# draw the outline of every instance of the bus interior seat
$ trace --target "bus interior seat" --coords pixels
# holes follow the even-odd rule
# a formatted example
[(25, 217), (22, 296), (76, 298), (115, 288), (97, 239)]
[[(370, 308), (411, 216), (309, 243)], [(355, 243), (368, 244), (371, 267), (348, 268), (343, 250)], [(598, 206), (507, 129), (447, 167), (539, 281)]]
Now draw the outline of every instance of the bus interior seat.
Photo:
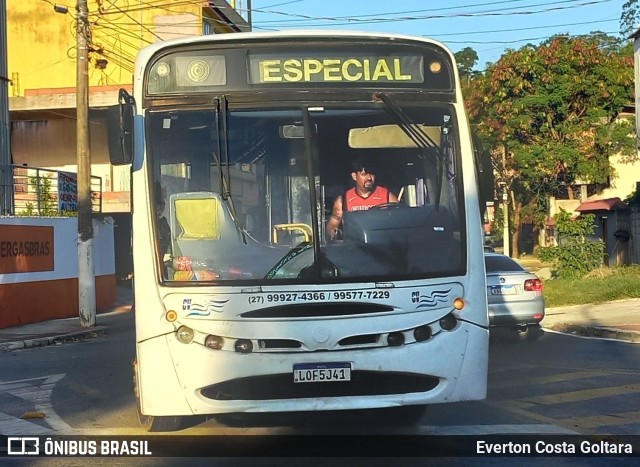
[(170, 195), (170, 214), (173, 237), (173, 255), (204, 259), (212, 259), (216, 263), (222, 265), (226, 264), (240, 267), (246, 270), (264, 271), (264, 275), (282, 255), (281, 250), (263, 245), (240, 228), (234, 221), (231, 212), (227, 203), (223, 202), (220, 194), (213, 192), (190, 192)]
[(170, 195), (170, 213), (174, 242), (174, 251), (179, 251), (181, 255), (200, 257), (210, 256), (213, 251), (228, 248), (230, 242), (237, 242), (241, 240), (230, 213), (218, 193), (208, 192), (190, 192)]
[(198, 196), (190, 197), (185, 197), (178, 195), (174, 195), (173, 203), (175, 215), (175, 219), (180, 229), (176, 237), (180, 239), (192, 239), (196, 240), (211, 239), (219, 239), (220, 235), (218, 219), (218, 200), (214, 197), (202, 197)]

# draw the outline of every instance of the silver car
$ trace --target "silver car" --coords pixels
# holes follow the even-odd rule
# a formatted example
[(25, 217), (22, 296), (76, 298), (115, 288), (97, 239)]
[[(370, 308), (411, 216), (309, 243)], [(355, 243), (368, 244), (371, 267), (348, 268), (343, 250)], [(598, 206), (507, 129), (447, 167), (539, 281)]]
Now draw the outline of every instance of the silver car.
[(529, 340), (537, 340), (542, 334), (540, 324), (545, 314), (545, 306), (542, 281), (534, 274), (525, 269), (513, 259), (505, 255), (494, 253), (484, 253), (487, 281), (487, 293), (490, 327), (495, 328), (501, 327), (513, 329)]

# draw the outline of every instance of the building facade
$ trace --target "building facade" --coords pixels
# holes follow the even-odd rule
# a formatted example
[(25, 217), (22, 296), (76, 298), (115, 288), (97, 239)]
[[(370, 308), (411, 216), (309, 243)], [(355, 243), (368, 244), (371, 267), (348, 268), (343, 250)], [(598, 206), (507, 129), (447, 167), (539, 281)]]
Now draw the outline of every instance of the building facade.
[[(11, 129), (11, 158), (13, 164), (76, 172), (76, 27), (75, 8), (59, 6), (49, 2), (7, 0), (7, 23), (9, 102)], [(109, 162), (105, 115), (105, 108), (117, 103), (118, 90), (122, 87), (131, 91), (135, 56), (141, 48), (154, 42), (187, 35), (217, 34), (247, 31), (251, 28), (228, 1), (220, 0), (197, 2), (133, 2), (126, 0), (89, 0), (89, 65), (90, 149), (93, 175), (102, 178), (102, 213), (130, 213), (129, 192), (129, 167), (112, 167)]]

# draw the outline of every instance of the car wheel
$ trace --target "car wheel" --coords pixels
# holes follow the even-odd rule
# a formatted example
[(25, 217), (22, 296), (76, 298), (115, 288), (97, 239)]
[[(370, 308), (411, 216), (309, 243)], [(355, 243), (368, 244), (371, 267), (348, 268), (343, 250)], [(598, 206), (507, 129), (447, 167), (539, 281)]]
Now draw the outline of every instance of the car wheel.
[(521, 331), (521, 336), (524, 340), (529, 341), (536, 341), (540, 339), (544, 333), (540, 325), (536, 324), (537, 325), (528, 325), (525, 331)]

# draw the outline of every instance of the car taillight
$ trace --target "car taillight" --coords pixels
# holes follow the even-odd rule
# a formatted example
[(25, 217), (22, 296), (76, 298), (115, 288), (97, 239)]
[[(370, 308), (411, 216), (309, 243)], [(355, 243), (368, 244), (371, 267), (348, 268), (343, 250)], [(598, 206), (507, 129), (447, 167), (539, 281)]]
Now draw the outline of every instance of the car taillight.
[(542, 292), (543, 286), (542, 282), (540, 279), (536, 278), (537, 279), (529, 279), (525, 281), (524, 286), (524, 290), (527, 291)]

